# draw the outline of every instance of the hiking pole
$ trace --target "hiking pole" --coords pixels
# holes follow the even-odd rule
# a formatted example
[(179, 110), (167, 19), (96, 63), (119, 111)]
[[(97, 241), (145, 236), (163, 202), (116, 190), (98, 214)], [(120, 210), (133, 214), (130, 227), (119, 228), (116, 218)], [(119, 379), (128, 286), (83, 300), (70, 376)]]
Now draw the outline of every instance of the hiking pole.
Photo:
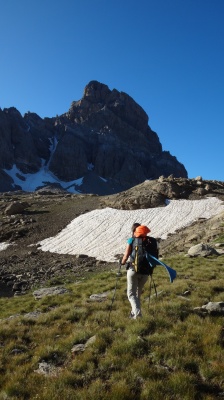
[(151, 295), (152, 285), (153, 284), (155, 290), (156, 298), (157, 296), (157, 292), (155, 283), (152, 277), (152, 276), (151, 274), (150, 279), (151, 277), (150, 282), (149, 296), (148, 309), (149, 307), (150, 299)]
[(121, 264), (122, 266), (121, 262), (119, 262), (119, 266), (118, 271), (116, 274), (116, 282), (114, 290), (114, 292), (110, 307), (108, 319), (108, 323), (110, 326), (110, 316), (112, 309), (112, 308), (115, 298), (117, 288), (118, 280), (122, 274), (121, 273)]

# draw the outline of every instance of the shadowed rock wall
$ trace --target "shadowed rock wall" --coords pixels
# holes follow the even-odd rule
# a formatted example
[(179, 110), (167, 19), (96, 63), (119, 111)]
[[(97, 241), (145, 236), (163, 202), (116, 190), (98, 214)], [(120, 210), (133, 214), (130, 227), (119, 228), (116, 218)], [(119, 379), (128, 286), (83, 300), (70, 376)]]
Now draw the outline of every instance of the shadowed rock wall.
[[(162, 175), (167, 176), (171, 174), (175, 177), (187, 177), (187, 172), (184, 166), (173, 156), (167, 151), (163, 151), (157, 134), (151, 130), (148, 124), (148, 117), (144, 110), (128, 95), (115, 89), (111, 90), (104, 84), (92, 80), (85, 88), (83, 96), (81, 100), (73, 102), (68, 112), (60, 116), (42, 119), (35, 113), (26, 113), (23, 118), (17, 109), (13, 108), (0, 110), (0, 169), (11, 169), (14, 164), (23, 173), (35, 173), (43, 166), (60, 180), (68, 182), (86, 176), (91, 169), (94, 173), (108, 181), (107, 190), (108, 194), (127, 189), (142, 182), (146, 179), (155, 179)], [(6, 174), (1, 173), (0, 191), (19, 189), (12, 184), (11, 178)], [(88, 192), (87, 184), (82, 190)]]

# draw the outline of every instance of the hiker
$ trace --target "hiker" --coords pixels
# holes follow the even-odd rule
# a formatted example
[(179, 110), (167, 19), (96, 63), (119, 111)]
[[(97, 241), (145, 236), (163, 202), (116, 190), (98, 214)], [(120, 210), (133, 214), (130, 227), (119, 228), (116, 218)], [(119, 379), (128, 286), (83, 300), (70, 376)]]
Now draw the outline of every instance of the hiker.
[[(121, 265), (125, 265), (129, 258), (126, 269), (127, 269), (127, 296), (132, 308), (130, 315), (130, 318), (135, 319), (142, 316), (141, 309), (140, 297), (144, 286), (147, 281), (150, 274), (150, 270), (148, 266), (147, 272), (141, 273), (135, 271), (134, 262), (133, 247), (133, 243), (135, 239), (140, 237), (144, 240), (147, 236), (150, 230), (147, 226), (142, 225), (138, 223), (134, 223), (132, 227), (132, 237), (127, 240), (127, 246), (125, 252), (121, 261)], [(153, 238), (152, 238), (156, 244), (156, 255), (158, 259), (157, 241)]]

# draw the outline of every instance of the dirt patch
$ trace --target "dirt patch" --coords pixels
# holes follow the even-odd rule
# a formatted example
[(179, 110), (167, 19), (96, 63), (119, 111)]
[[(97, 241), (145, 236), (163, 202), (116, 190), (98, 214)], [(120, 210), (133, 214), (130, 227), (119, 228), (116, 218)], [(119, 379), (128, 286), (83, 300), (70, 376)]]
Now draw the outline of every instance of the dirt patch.
[[(22, 293), (33, 287), (44, 285), (47, 282), (51, 284), (60, 284), (66, 279), (68, 283), (89, 273), (93, 273), (99, 270), (109, 269), (114, 266), (86, 256), (78, 256), (63, 254), (55, 254), (39, 250), (37, 243), (42, 240), (49, 237), (54, 236), (64, 228), (74, 219), (79, 215), (101, 207), (100, 197), (92, 195), (48, 195), (26, 194), (13, 194), (0, 196), (0, 242), (8, 241), (12, 244), (6, 249), (0, 252), (0, 282), (3, 284), (5, 289), (13, 290), (17, 294)], [(10, 216), (5, 216), (4, 211), (9, 204), (14, 201), (27, 201), (28, 205), (27, 209), (21, 214)]]

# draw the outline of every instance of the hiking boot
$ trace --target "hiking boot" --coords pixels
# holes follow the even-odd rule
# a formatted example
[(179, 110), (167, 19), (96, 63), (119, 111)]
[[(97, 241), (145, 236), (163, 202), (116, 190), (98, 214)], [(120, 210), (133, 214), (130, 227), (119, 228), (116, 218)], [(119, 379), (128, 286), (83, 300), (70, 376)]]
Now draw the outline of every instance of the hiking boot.
[(139, 311), (136, 317), (137, 318), (142, 318), (142, 313), (140, 312)]

